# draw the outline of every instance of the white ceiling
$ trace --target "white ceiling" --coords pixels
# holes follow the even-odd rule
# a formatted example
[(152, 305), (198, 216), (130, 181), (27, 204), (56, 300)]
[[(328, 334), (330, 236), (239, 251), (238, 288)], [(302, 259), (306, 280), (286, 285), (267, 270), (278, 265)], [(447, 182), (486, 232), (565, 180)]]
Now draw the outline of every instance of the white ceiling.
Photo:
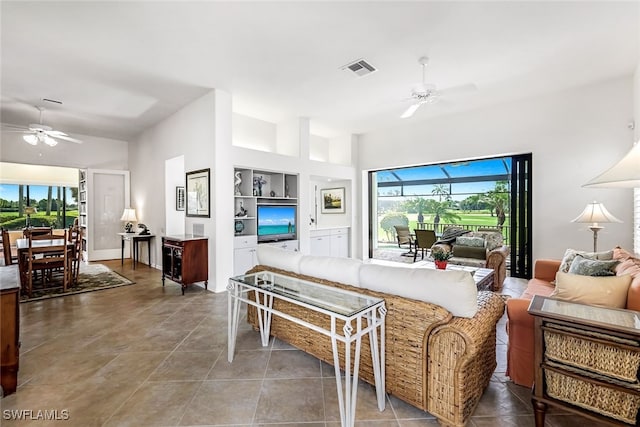
[[(235, 112), (274, 122), (298, 116), (310, 117), (314, 134), (328, 137), (346, 133), (359, 133), (429, 117), (632, 74), (640, 59), (640, 3), (634, 2), (512, 2), (364, 2), (206, 2), (22, 2), (1, 1), (1, 122), (25, 125), (38, 121), (34, 105), (42, 105), (42, 97), (64, 101), (62, 106), (45, 103), (44, 123), (68, 132), (128, 140), (215, 87), (232, 93)], [(398, 118), (411, 102), (403, 101), (422, 77), (418, 57), (428, 55), (427, 81), (441, 88), (473, 83), (479, 90), (448, 98), (449, 102), (422, 107), (410, 120)], [(358, 58), (365, 58), (380, 70), (359, 80), (339, 68)]]

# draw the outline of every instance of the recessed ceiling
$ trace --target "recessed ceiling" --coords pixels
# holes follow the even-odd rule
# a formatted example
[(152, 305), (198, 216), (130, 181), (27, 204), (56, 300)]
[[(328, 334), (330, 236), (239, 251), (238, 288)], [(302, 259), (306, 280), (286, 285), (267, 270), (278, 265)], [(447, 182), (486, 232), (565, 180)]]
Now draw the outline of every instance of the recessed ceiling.
[[(274, 123), (297, 116), (310, 117), (314, 133), (327, 137), (345, 133), (357, 133), (505, 101), (632, 74), (640, 59), (640, 6), (638, 2), (272, 2), (21, 2), (1, 1), (1, 122), (24, 125), (35, 121), (42, 97), (63, 100), (63, 105), (45, 104), (47, 125), (69, 132), (128, 140), (215, 87), (232, 93), (234, 111)], [(420, 109), (411, 119), (399, 119), (413, 88), (422, 78), (418, 57), (430, 57), (425, 80), (441, 89), (471, 83), (478, 89)], [(340, 68), (362, 58), (377, 67), (377, 72), (357, 79)]]

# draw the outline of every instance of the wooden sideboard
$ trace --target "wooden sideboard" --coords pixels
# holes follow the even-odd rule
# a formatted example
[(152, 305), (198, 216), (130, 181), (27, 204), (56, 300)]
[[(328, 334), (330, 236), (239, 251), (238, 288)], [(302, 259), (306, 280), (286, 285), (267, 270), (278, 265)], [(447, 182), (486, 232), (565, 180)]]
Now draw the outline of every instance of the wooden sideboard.
[(614, 425), (637, 425), (640, 420), (640, 381), (638, 374), (640, 363), (640, 312), (586, 305), (539, 296), (533, 298), (528, 311), (535, 319), (535, 379), (532, 400), (534, 406), (536, 427), (543, 427), (545, 423), (545, 412), (549, 404), (603, 423)]
[(17, 265), (0, 267), (0, 384), (2, 387), (4, 396), (14, 393), (17, 387), (17, 378), (19, 366), (19, 307), (20, 291)]
[(208, 288), (208, 237), (204, 236), (186, 235), (180, 235), (178, 236), (166, 236), (162, 237), (162, 283), (164, 287), (165, 278), (182, 285), (182, 293), (184, 296), (185, 288), (190, 284), (203, 281), (206, 289)]

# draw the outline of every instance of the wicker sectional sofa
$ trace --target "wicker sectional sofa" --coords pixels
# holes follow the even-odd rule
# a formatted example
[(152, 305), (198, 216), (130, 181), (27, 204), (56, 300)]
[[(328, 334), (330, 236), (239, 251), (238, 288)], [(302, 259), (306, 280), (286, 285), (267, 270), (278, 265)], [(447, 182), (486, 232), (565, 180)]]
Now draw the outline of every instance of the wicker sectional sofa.
[[(257, 250), (260, 264), (249, 272), (271, 271), (369, 295), (384, 298), (387, 310), (385, 330), (386, 362), (386, 392), (435, 416), (442, 425), (464, 426), (474, 410), (496, 367), (496, 324), (504, 312), (504, 303), (501, 297), (491, 292), (475, 290), (473, 279), (455, 272), (374, 265), (351, 259), (307, 256), (271, 247)], [(272, 335), (332, 365), (331, 341), (328, 337), (275, 315), (270, 326)], [(317, 313), (277, 300), (273, 307), (288, 314), (295, 310), (295, 315), (319, 326), (328, 327), (328, 319)], [(375, 384), (369, 352), (362, 351), (360, 363), (360, 378), (371, 384)], [(256, 309), (249, 305), (246, 319), (258, 329)], [(402, 296), (380, 290), (396, 286)], [(416, 299), (409, 298), (412, 286), (417, 288)], [(431, 294), (441, 304), (425, 301)], [(468, 298), (472, 298), (473, 311), (469, 311)], [(365, 336), (362, 346), (367, 349), (369, 342)], [(398, 277), (397, 283), (390, 283), (389, 277)], [(469, 294), (466, 302), (460, 291)], [(469, 289), (467, 278), (472, 282)], [(462, 314), (455, 317), (452, 312)]]

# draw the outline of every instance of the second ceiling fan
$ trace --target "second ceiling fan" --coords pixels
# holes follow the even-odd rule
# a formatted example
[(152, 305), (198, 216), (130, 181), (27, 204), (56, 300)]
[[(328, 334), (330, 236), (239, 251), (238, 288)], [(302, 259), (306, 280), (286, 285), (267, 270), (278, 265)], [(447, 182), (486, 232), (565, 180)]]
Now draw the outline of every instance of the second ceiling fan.
[(440, 90), (433, 84), (426, 83), (425, 79), (426, 67), (429, 61), (428, 56), (422, 56), (418, 61), (422, 68), (422, 82), (415, 87), (408, 99), (415, 102), (407, 108), (401, 116), (401, 118), (410, 118), (423, 104), (431, 104), (440, 101), (443, 95), (447, 95), (454, 94), (476, 90), (476, 86), (473, 84), (467, 84)]

